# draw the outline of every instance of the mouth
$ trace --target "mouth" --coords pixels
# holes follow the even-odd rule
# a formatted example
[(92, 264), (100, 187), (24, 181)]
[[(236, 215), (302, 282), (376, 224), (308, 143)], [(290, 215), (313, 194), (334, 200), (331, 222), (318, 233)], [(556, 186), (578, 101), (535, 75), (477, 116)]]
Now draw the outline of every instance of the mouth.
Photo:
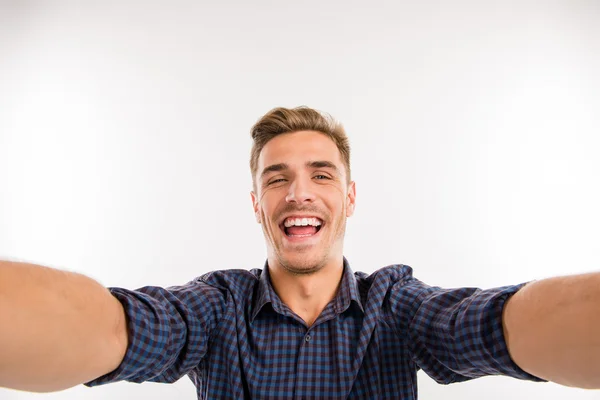
[(291, 216), (284, 219), (284, 220), (279, 226), (287, 239), (292, 241), (303, 240), (317, 236), (325, 224), (323, 220), (315, 216)]

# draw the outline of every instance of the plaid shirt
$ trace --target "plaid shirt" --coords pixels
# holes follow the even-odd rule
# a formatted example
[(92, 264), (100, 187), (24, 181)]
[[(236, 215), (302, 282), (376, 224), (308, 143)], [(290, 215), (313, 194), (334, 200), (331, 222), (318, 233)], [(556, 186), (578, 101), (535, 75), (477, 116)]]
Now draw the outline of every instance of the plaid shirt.
[(463, 381), (486, 375), (506, 375), (521, 379), (542, 381), (523, 371), (511, 360), (504, 340), (501, 315), (504, 303), (523, 284), (486, 290), (471, 288), (443, 289), (427, 285), (412, 277), (412, 268), (402, 265), (387, 266), (371, 274), (353, 273), (345, 259), (340, 290), (310, 328), (279, 299), (270, 282), (267, 265), (264, 270), (227, 270), (210, 272), (185, 285), (167, 288), (144, 287), (134, 291), (110, 287), (111, 292), (122, 302), (129, 320), (130, 343), (122, 364), (114, 371), (85, 385), (92, 386), (123, 380), (139, 383), (145, 381), (171, 383), (187, 374), (196, 386), (198, 399), (417, 399), (417, 370), (422, 369), (437, 382), (444, 384)]

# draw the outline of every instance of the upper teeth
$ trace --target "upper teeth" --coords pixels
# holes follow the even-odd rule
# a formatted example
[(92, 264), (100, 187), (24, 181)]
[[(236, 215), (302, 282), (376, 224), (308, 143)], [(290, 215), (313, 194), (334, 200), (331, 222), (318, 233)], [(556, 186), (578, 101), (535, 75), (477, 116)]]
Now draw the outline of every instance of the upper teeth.
[(287, 229), (287, 227), (296, 226), (309, 226), (307, 225), (315, 226), (319, 226), (323, 223), (317, 218), (311, 217), (313, 218), (288, 218), (284, 221), (284, 225)]

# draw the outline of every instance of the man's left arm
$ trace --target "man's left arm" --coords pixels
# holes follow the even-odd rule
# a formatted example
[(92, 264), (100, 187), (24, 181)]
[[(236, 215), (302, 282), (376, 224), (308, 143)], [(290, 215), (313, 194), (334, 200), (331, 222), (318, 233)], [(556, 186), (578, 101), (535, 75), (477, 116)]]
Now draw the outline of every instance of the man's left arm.
[(583, 388), (600, 388), (600, 273), (587, 274), (545, 279), (527, 284), (511, 297), (504, 306), (503, 315), (503, 324), (504, 334), (510, 355), (516, 364), (525, 371), (535, 376), (564, 385)]

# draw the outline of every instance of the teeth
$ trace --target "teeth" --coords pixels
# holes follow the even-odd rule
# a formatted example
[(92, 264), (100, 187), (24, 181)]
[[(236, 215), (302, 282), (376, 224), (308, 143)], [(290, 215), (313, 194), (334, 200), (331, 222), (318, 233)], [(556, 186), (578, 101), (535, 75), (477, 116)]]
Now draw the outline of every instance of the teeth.
[(322, 225), (322, 222), (317, 218), (312, 217), (314, 218), (289, 218), (284, 221), (284, 226), (286, 227), (297, 226), (307, 226), (309, 225), (314, 226), (318, 226)]

